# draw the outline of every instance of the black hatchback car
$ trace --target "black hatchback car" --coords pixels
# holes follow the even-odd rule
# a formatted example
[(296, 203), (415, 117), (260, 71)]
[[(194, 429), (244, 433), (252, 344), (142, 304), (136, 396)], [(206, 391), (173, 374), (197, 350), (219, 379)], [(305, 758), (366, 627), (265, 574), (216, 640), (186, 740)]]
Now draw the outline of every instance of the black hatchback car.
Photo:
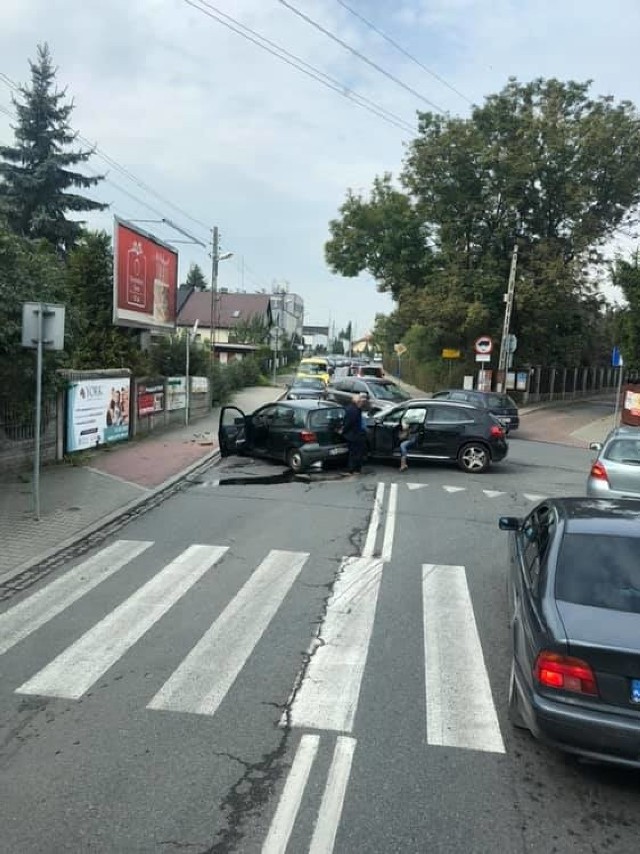
[(499, 527), (510, 532), (507, 596), (512, 640), (512, 657), (508, 704), (511, 722), (565, 751), (598, 761), (607, 761), (640, 769), (640, 552), (640, 509), (637, 501), (584, 498), (559, 498), (539, 503), (526, 518), (501, 517)]
[(369, 457), (385, 459), (399, 457), (401, 423), (415, 425), (417, 442), (409, 452), (409, 459), (433, 461), (455, 461), (464, 472), (479, 473), (486, 471), (492, 463), (500, 461), (507, 455), (508, 445), (502, 425), (488, 412), (469, 405), (430, 399), (413, 399), (400, 405), (385, 410), (369, 419), (367, 433)]
[(485, 409), (497, 418), (505, 427), (507, 432), (518, 429), (520, 421), (517, 405), (513, 399), (506, 394), (494, 392), (485, 392), (476, 390), (456, 389), (440, 390), (433, 395), (433, 399), (451, 400), (468, 403), (474, 406)]
[(224, 407), (220, 415), (218, 436), (221, 456), (235, 454), (269, 458), (283, 461), (296, 473), (304, 471), (315, 463), (343, 458), (349, 452), (340, 432), (344, 419), (344, 408), (326, 401), (308, 400), (282, 401), (266, 404), (248, 415), (235, 407)]

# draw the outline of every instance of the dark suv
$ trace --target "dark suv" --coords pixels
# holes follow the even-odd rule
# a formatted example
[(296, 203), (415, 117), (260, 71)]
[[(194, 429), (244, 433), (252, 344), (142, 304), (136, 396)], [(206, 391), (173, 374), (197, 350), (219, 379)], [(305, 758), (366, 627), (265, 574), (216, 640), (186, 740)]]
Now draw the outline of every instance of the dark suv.
[(409, 459), (432, 461), (455, 461), (463, 471), (473, 474), (486, 471), (492, 463), (502, 460), (509, 451), (503, 426), (487, 411), (467, 404), (431, 399), (413, 399), (405, 403), (383, 411), (369, 419), (367, 431), (369, 457), (387, 459), (399, 457), (401, 423), (417, 426), (417, 442), (409, 452)]
[(507, 432), (517, 429), (519, 425), (519, 415), (516, 403), (507, 394), (495, 392), (484, 392), (475, 390), (457, 389), (441, 390), (433, 395), (433, 399), (447, 400), (463, 402), (487, 410), (503, 424)]

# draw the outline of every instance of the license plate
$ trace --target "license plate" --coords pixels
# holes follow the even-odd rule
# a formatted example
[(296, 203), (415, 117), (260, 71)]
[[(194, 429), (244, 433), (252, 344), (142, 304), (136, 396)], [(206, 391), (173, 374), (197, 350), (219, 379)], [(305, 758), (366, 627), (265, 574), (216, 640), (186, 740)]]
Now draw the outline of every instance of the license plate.
[(499, 417), (499, 420), (504, 424), (510, 424), (511, 420), (511, 418), (509, 417)]
[(630, 699), (632, 703), (640, 704), (640, 679), (631, 679), (631, 686)]
[(345, 452), (342, 448), (337, 447), (329, 450), (329, 454), (330, 456), (334, 456), (339, 455)]

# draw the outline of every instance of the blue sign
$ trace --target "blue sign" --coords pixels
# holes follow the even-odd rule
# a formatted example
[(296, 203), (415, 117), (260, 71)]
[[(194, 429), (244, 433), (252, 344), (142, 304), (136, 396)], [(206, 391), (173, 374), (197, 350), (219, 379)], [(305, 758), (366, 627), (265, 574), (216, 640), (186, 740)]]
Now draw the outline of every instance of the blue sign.
[(613, 367), (623, 367), (623, 360), (621, 352), (619, 346), (614, 346), (612, 350), (611, 363)]

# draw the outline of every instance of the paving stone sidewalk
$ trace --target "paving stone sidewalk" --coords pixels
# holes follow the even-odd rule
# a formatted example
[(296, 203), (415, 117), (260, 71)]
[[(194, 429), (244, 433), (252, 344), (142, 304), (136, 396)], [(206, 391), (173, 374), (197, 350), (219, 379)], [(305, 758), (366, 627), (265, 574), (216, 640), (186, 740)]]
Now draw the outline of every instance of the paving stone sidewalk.
[[(134, 440), (125, 445), (111, 446), (82, 457), (82, 464), (74, 465), (68, 463), (45, 466), (42, 471), (40, 489), (41, 517), (38, 522), (34, 517), (31, 473), (0, 476), (0, 583), (87, 535), (127, 509), (131, 509), (199, 465), (215, 458), (218, 450), (217, 432), (220, 409), (214, 409), (208, 416), (185, 427), (176, 427), (160, 435)], [(282, 388), (256, 386), (237, 392), (232, 404), (247, 412), (282, 395)]]

